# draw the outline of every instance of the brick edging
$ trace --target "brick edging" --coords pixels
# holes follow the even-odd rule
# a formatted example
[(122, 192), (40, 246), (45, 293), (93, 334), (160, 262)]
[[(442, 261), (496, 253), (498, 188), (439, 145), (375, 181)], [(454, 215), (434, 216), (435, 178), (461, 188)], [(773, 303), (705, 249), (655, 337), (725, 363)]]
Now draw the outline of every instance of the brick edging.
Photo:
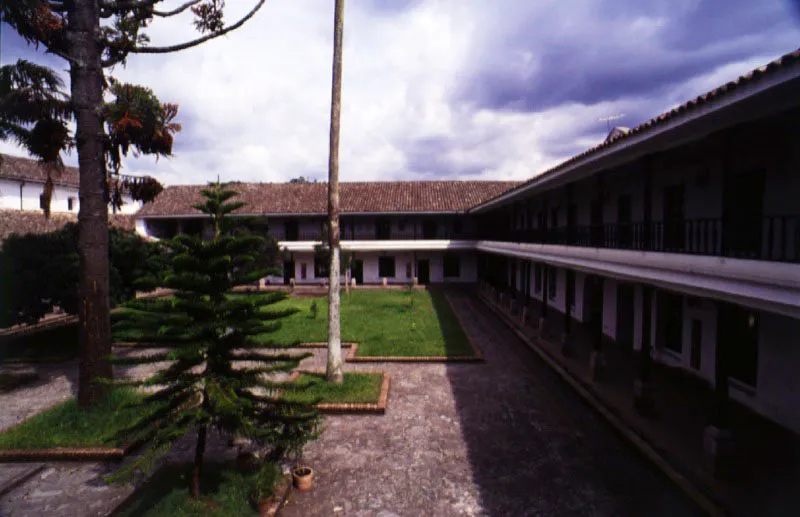
[(16, 449), (0, 450), (0, 462), (56, 461), (106, 461), (123, 459), (130, 451), (133, 447), (129, 446), (127, 447), (91, 447), (81, 448), (59, 447), (40, 449)]
[[(382, 378), (381, 386), (377, 403), (319, 403), (315, 405), (315, 408), (322, 413), (329, 414), (384, 414), (388, 403), (388, 396), (391, 379), (391, 373), (387, 372), (345, 372), (348, 373), (354, 373), (381, 374)], [(318, 375), (325, 375), (325, 371), (301, 370), (295, 370), (289, 377), (289, 382), (294, 382), (301, 374)]]
[(552, 358), (549, 353), (543, 350), (517, 328), (514, 322), (480, 292), (477, 297), (530, 349), (562, 379), (573, 388), (582, 399), (605, 418), (608, 423), (634, 446), (669, 479), (676, 485), (696, 504), (709, 515), (722, 517), (726, 514), (719, 504), (706, 495), (703, 490), (681, 473), (665, 456), (658, 452), (657, 447), (639, 433), (602, 400), (602, 396), (597, 393), (592, 387), (587, 385)]

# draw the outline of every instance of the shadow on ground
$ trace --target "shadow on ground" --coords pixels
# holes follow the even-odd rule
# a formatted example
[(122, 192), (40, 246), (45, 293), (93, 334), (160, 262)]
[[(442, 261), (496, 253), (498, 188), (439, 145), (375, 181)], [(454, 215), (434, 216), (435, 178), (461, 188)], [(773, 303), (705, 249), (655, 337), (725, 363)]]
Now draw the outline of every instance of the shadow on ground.
[[(509, 330), (482, 303), (471, 290), (450, 290), (450, 295), (469, 333), (482, 345), (486, 363), (473, 365), (447, 365), (447, 371), (475, 484), (479, 489), (480, 504), (486, 515), (652, 515), (675, 516), (703, 514), (676, 487), (617, 435)], [(447, 313), (440, 299), (436, 307), (438, 314)]]

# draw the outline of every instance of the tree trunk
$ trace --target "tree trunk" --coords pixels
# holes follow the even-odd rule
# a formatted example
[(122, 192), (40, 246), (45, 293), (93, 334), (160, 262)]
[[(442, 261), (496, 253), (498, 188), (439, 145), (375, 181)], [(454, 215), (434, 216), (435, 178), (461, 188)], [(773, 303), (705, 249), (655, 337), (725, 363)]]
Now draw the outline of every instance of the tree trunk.
[(343, 366), (341, 350), (340, 305), (340, 239), (339, 216), (339, 148), (342, 70), (342, 53), (344, 0), (335, 0), (333, 70), (329, 158), (329, 197), (328, 201), (329, 225), (330, 267), (328, 325), (328, 355), (326, 377), (329, 382), (343, 383)]
[(68, 37), (71, 60), (71, 94), (77, 129), (76, 136), (80, 176), (80, 205), (78, 221), (79, 229), (78, 245), (80, 262), (80, 278), (79, 285), (80, 357), (78, 395), (78, 404), (84, 408), (95, 403), (104, 395), (105, 387), (95, 382), (96, 378), (112, 378), (112, 367), (107, 358), (110, 352), (108, 217), (106, 195), (106, 176), (103, 141), (103, 124), (100, 112), (103, 102), (101, 51), (97, 38), (100, 26), (98, 2), (89, 0), (68, 2)]
[(198, 435), (195, 454), (192, 485), (192, 494), (194, 498), (199, 498), (201, 494), (200, 489), (200, 482), (203, 459), (206, 442), (207, 426), (203, 424), (198, 431)]

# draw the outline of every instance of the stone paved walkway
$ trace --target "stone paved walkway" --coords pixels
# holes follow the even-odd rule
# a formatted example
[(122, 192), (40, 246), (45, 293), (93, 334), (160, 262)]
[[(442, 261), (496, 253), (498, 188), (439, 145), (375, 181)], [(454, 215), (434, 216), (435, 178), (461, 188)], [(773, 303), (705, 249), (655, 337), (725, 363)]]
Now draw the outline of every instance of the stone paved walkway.
[[(295, 516), (548, 515), (697, 515), (697, 510), (666, 480), (624, 443), (587, 407), (470, 294), (454, 293), (454, 303), (487, 360), (485, 364), (347, 364), (347, 370), (393, 372), (388, 411), (384, 416), (327, 416), (324, 436), (307, 447), (306, 459), (316, 470), (316, 487), (311, 493), (295, 493), (280, 515)], [(107, 487), (97, 478), (106, 468), (99, 464), (54, 464), (0, 500), (0, 515), (103, 515), (130, 491), (130, 487)], [(324, 349), (302, 363), (305, 369), (324, 367)], [(189, 453), (194, 440), (189, 436), (174, 454)], [(62, 386), (69, 396), (69, 384)]]
[[(695, 515), (699, 513), (683, 495), (617, 436), (498, 321), (470, 294), (454, 293), (453, 300), (469, 331), (486, 356), (486, 364), (411, 364), (347, 365), (350, 370), (389, 370), (393, 376), (387, 412), (383, 417), (359, 416), (326, 417), (326, 433), (307, 448), (306, 461), (316, 468), (316, 488), (308, 494), (295, 493), (281, 514), (285, 516), (504, 515)], [(321, 355), (310, 366), (323, 367)]]

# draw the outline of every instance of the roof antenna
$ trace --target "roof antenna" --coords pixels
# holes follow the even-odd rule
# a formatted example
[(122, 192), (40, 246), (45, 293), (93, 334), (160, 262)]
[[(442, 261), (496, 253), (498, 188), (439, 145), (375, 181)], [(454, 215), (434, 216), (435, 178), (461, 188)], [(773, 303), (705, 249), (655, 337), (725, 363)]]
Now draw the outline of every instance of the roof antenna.
[(621, 119), (626, 115), (622, 113), (614, 115), (605, 117), (602, 117), (597, 120), (600, 122), (606, 121), (607, 125), (607, 131), (610, 132), (611, 130), (610, 121), (615, 120)]

